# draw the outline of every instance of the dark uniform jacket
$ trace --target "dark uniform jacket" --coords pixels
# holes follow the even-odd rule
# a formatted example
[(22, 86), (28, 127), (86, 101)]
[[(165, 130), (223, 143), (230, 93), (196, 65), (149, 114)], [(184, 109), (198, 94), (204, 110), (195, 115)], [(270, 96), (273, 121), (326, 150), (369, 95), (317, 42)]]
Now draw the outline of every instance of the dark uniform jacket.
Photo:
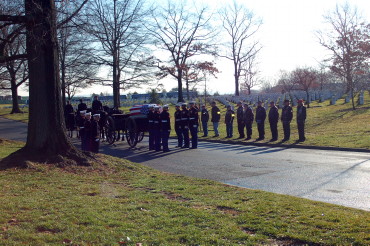
[(254, 119), (254, 114), (251, 108), (249, 107), (248, 106), (245, 110), (244, 115), (243, 113), (244, 118), (244, 122), (247, 123), (245, 124), (252, 123)]
[(189, 110), (187, 109), (182, 109), (181, 112), (181, 125), (182, 129), (187, 129), (189, 126)]
[(202, 109), (201, 112), (201, 121), (204, 122), (208, 122), (209, 120), (209, 114), (207, 109)]
[(74, 113), (74, 110), (72, 105), (71, 104), (67, 104), (64, 109), (65, 115), (67, 115), (71, 113)]
[(76, 122), (77, 126), (81, 129), (81, 126), (83, 130), (85, 119), (84, 117), (83, 119), (79, 113), (76, 117)]
[(218, 107), (216, 106), (214, 107), (212, 107), (211, 113), (212, 119), (211, 117), (211, 122), (219, 122), (221, 117), (221, 113)]
[(244, 115), (243, 108), (241, 105), (239, 108), (238, 106), (237, 113), (237, 121), (240, 123), (244, 121), (243, 117)]
[(153, 116), (153, 129), (156, 130), (160, 130), (160, 112), (158, 111), (154, 111)]
[(78, 112), (82, 111), (87, 110), (87, 105), (85, 103), (81, 103), (79, 104), (78, 105)]
[(274, 123), (278, 122), (279, 118), (279, 114), (278, 109), (275, 105), (274, 107), (271, 107), (269, 111), (269, 116), (268, 114), (269, 121), (270, 123)]
[(91, 120), (89, 120), (85, 119), (84, 124), (84, 130), (85, 136), (88, 140), (91, 139), (91, 132), (92, 124)]
[(170, 113), (169, 115), (168, 111), (162, 111), (162, 113), (160, 113), (160, 121), (161, 119), (160, 127), (162, 131), (166, 131), (171, 130), (170, 117)]
[(103, 108), (102, 103), (98, 100), (94, 100), (92, 103), (92, 108), (93, 112), (100, 111), (98, 110), (103, 110)]
[(227, 110), (225, 116), (225, 124), (232, 123), (233, 123), (234, 118), (235, 116), (235, 112), (232, 110)]
[(100, 131), (99, 122), (94, 120), (92, 120), (91, 123), (91, 128), (90, 133), (92, 141), (96, 141), (95, 140), (100, 138)]
[(266, 117), (266, 111), (264, 107), (260, 106), (259, 105), (256, 109), (256, 118), (255, 118), (257, 123), (263, 123), (265, 121)]
[(292, 120), (293, 116), (293, 111), (291, 106), (284, 106), (282, 109), (282, 111), (281, 120), (285, 122), (290, 122)]
[(193, 107), (189, 109), (189, 126), (192, 126), (193, 127), (198, 125), (198, 120), (199, 118), (198, 113), (199, 111), (197, 107)]
[(302, 122), (303, 120), (303, 123), (306, 119), (306, 107), (304, 106), (298, 106), (297, 109), (297, 120), (298, 122)]
[(181, 112), (183, 112), (179, 109), (180, 110), (176, 110), (174, 114), (175, 122), (175, 129), (179, 129), (181, 126)]
[(148, 129), (151, 130), (153, 129), (154, 123), (154, 113), (153, 111), (149, 111), (147, 116), (148, 120)]

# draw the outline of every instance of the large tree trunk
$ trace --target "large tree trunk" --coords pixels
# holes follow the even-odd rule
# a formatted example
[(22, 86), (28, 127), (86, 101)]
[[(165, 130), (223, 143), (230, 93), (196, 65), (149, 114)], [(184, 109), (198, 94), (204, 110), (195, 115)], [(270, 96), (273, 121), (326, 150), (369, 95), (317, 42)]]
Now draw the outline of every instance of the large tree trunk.
[(11, 114), (18, 113), (22, 113), (19, 107), (18, 96), (18, 88), (16, 82), (16, 78), (12, 76), (11, 80), (11, 84), (12, 100), (12, 109)]
[(62, 58), (61, 65), (60, 70), (61, 68), (61, 88), (62, 98), (62, 102), (63, 108), (66, 104), (66, 99), (65, 94), (66, 96), (66, 91), (65, 74), (65, 67), (64, 58)]
[(236, 65), (234, 65), (235, 67), (234, 71), (235, 87), (235, 96), (239, 96), (239, 78), (237, 69)]
[(113, 103), (115, 108), (119, 108), (120, 106), (120, 86), (118, 77), (118, 68), (119, 70), (118, 64), (118, 60), (116, 52), (118, 51), (114, 51), (113, 60), (113, 98)]
[(182, 73), (183, 73), (182, 69), (178, 69), (177, 71), (178, 73), (177, 77), (178, 83), (178, 102), (182, 102), (184, 101), (183, 99), (182, 84)]

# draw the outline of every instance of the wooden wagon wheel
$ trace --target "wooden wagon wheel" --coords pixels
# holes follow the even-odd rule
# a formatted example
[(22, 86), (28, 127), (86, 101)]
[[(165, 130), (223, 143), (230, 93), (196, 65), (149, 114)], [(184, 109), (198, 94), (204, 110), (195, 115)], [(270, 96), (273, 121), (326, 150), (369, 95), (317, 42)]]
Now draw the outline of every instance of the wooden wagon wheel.
[(114, 121), (112, 117), (108, 116), (106, 123), (104, 127), (105, 134), (107, 143), (110, 145), (114, 143), (116, 139), (116, 133)]
[(144, 136), (144, 132), (139, 132), (138, 135), (138, 142), (141, 142), (143, 140)]
[(137, 125), (134, 119), (130, 117), (126, 119), (126, 129), (125, 131), (126, 139), (130, 147), (134, 147), (136, 146), (138, 142), (138, 138)]

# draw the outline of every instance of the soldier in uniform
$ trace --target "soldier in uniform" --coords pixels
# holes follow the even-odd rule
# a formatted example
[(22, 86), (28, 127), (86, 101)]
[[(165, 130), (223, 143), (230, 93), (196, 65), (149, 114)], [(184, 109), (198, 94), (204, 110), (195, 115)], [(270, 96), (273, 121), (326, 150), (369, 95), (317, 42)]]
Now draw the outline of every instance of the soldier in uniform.
[(203, 130), (204, 135), (201, 137), (207, 137), (208, 135), (208, 127), (209, 115), (208, 111), (205, 106), (206, 105), (202, 105), (201, 112), (201, 119)]
[(155, 150), (154, 139), (154, 131), (153, 133), (154, 125), (154, 107), (153, 105), (149, 105), (148, 119), (148, 124), (149, 142), (149, 150)]
[(168, 141), (170, 134), (171, 128), (170, 119), (170, 115), (168, 112), (169, 106), (164, 104), (162, 113), (160, 115), (161, 124), (160, 125), (161, 133), (161, 137), (163, 149), (163, 152), (168, 152), (169, 150), (168, 145)]
[(153, 123), (153, 127), (154, 143), (155, 151), (160, 151), (161, 149), (161, 143), (160, 126), (160, 108), (159, 106), (155, 106), (154, 108)]
[(290, 101), (288, 100), (284, 100), (284, 105), (282, 109), (281, 121), (282, 121), (284, 133), (284, 138), (282, 141), (284, 142), (289, 140), (290, 138), (290, 123), (293, 117), (293, 111), (291, 106), (290, 105)]
[(306, 117), (306, 107), (305, 107), (302, 99), (300, 99), (299, 101), (298, 99), (297, 114), (297, 124), (299, 136), (299, 142), (304, 142), (306, 138), (305, 139), (305, 134), (304, 130)]
[(91, 152), (97, 153), (99, 152), (100, 138), (100, 125), (99, 127), (100, 114), (94, 114), (93, 116), (93, 120), (91, 123), (91, 129), (90, 133), (91, 135), (90, 139), (91, 143)]
[(198, 122), (199, 118), (198, 114), (199, 110), (195, 104), (195, 103), (196, 102), (193, 101), (189, 102), (190, 107), (189, 112), (189, 126), (191, 137), (192, 147), (191, 147), (192, 149), (196, 149), (198, 144)]
[(189, 110), (187, 109), (187, 105), (186, 103), (182, 103), (181, 118), (181, 130), (184, 143), (182, 147), (180, 148), (188, 148), (190, 147), (189, 138)]
[(85, 147), (85, 151), (91, 151), (91, 123), (92, 125), (91, 118), (91, 112), (89, 112), (85, 114), (84, 129), (84, 138), (83, 140), (84, 144), (83, 144)]
[(244, 104), (244, 121), (246, 126), (246, 130), (247, 136), (246, 140), (250, 140), (252, 135), (252, 126), (254, 119), (254, 114), (252, 110), (249, 106), (248, 104)]
[(260, 101), (258, 101), (258, 105), (256, 109), (256, 118), (257, 128), (259, 133), (259, 137), (255, 140), (258, 141), (263, 140), (265, 137), (265, 130), (264, 128), (266, 116), (266, 111), (264, 107), (262, 107), (262, 102)]
[(243, 107), (242, 102), (238, 102), (237, 105), (237, 123), (238, 127), (239, 137), (238, 139), (241, 139), (245, 137), (244, 131), (245, 125), (243, 117), (244, 113), (244, 111)]
[(87, 106), (85, 103), (84, 104), (82, 99), (79, 99), (80, 103), (78, 105), (78, 109), (79, 113), (81, 111), (87, 110)]
[(270, 108), (268, 117), (269, 119), (270, 128), (272, 135), (272, 140), (271, 138), (270, 142), (276, 141), (278, 138), (278, 131), (277, 126), (279, 118), (279, 114), (278, 109), (275, 105), (275, 103), (276, 102), (272, 101), (270, 103)]
[(103, 106), (101, 102), (98, 100), (98, 96), (94, 96), (94, 99), (92, 103), (92, 112), (95, 113), (99, 111), (102, 111), (103, 110)]
[(221, 116), (221, 114), (220, 109), (216, 106), (216, 102), (212, 102), (211, 104), (212, 108), (211, 113), (211, 121), (213, 124), (214, 129), (215, 133), (215, 136), (213, 137), (217, 137), (219, 136), (218, 127)]
[(226, 131), (227, 135), (226, 138), (232, 138), (233, 136), (233, 121), (235, 116), (235, 112), (232, 109), (230, 105), (229, 106), (228, 104), (227, 109), (225, 116)]
[(86, 147), (84, 141), (84, 129), (85, 115), (86, 111), (80, 111), (78, 116), (76, 117), (77, 121), (77, 125), (78, 135), (81, 141), (81, 148), (84, 152), (86, 149)]
[(178, 141), (178, 145), (175, 147), (180, 147), (180, 149), (183, 145), (183, 136), (182, 131), (181, 118), (181, 114), (180, 105), (178, 104), (174, 107), (176, 107), (176, 110), (174, 114), (175, 122), (175, 130), (177, 137)]

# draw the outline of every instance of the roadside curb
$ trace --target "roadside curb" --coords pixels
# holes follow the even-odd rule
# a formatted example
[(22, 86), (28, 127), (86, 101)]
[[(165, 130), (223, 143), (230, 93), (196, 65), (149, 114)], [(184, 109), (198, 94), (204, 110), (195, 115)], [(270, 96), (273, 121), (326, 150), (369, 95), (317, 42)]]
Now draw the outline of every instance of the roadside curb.
[[(207, 139), (198, 138), (198, 142), (203, 142), (218, 143), (222, 144), (243, 145), (248, 146), (267, 147), (274, 148), (276, 147), (290, 149), (288, 148), (307, 149), (323, 150), (340, 151), (355, 152), (370, 153), (370, 149), (349, 148), (335, 147), (323, 146), (301, 145), (291, 144), (287, 145), (277, 144), (257, 143), (253, 142), (233, 141), (225, 140), (226, 141), (221, 140), (217, 140)], [(178, 139), (175, 137), (169, 137), (173, 139)]]

